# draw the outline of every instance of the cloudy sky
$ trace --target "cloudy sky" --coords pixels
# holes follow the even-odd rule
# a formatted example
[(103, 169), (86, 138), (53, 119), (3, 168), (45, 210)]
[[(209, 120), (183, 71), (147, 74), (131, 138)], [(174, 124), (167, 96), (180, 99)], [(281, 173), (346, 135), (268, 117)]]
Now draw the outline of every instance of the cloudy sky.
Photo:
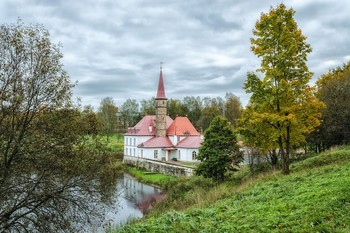
[(240, 98), (244, 106), (249, 101), (249, 97), (242, 88), (247, 72), (256, 70), (260, 64), (259, 59), (251, 53), (249, 40), (252, 35), (252, 30), (261, 13), (282, 2), (296, 11), (295, 19), (314, 50), (309, 56), (308, 65), (314, 75), (312, 83), (330, 68), (338, 66), (350, 59), (350, 0), (287, 0), (283, 1), (249, 0), (236, 1), (232, 0), (88, 0), (0, 0), (0, 23), (15, 23), (19, 17), (25, 24), (36, 23), (42, 24), (49, 30), (53, 42), (62, 43), (63, 63), (73, 82), (78, 81), (78, 86), (74, 88), (74, 97), (81, 97), (83, 105), (91, 104), (96, 110), (102, 98), (111, 96), (119, 106), (128, 98), (140, 100), (155, 97), (159, 71), (159, 62), (163, 61), (163, 72), (167, 97), (181, 99), (185, 96), (215, 97), (219, 96), (224, 97), (226, 92), (231, 92)]

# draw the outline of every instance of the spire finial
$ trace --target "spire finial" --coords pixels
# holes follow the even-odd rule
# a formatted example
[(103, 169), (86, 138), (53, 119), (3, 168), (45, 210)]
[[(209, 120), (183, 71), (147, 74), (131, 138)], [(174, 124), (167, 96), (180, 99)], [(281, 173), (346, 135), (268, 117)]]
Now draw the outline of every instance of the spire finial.
[(162, 71), (162, 66), (163, 62), (161, 60), (160, 64), (160, 68)]

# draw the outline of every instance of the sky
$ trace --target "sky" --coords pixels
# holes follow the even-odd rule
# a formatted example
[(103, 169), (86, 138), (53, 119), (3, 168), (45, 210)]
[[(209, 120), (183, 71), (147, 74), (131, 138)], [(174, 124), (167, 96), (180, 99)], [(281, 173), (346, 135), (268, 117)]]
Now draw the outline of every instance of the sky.
[(292, 7), (296, 12), (294, 18), (314, 51), (308, 56), (308, 67), (315, 74), (309, 83), (313, 85), (320, 75), (350, 60), (350, 0), (290, 0), (278, 1), (256, 0), (175, 0), (70, 0), (0, 0), (0, 24), (16, 23), (19, 17), (25, 25), (40, 23), (50, 32), (52, 42), (62, 45), (61, 51), (64, 55), (62, 62), (72, 81), (78, 84), (73, 90), (74, 99), (80, 98), (82, 106), (91, 105), (97, 110), (101, 100), (106, 97), (111, 97), (119, 107), (126, 99), (149, 99), (156, 96), (160, 62), (163, 62), (163, 74), (167, 98), (182, 99), (186, 96), (215, 97), (225, 97), (225, 93), (230, 92), (239, 97), (243, 106), (247, 105), (250, 96), (244, 92), (243, 86), (247, 72), (255, 71), (260, 65), (260, 59), (250, 51), (250, 40), (256, 22), (262, 12), (268, 12), (271, 6), (275, 7), (283, 2), (288, 8)]

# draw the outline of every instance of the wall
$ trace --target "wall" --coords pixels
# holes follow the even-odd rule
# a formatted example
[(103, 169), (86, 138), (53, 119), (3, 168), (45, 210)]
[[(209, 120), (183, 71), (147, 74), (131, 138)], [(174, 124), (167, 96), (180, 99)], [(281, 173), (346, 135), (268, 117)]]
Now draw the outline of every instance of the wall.
[(124, 162), (125, 164), (129, 164), (140, 168), (145, 169), (151, 172), (155, 172), (174, 176), (192, 176), (193, 174), (193, 168), (186, 166), (173, 164), (164, 162), (146, 159), (137, 158), (130, 156), (126, 156), (125, 154), (124, 158)]

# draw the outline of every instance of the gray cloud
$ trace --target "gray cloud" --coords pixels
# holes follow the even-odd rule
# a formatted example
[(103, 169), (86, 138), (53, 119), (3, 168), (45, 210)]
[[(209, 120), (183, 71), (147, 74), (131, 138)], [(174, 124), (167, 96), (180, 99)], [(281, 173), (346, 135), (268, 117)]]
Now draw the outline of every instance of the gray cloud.
[[(163, 71), (167, 97), (180, 99), (186, 96), (214, 97), (219, 96), (224, 97), (226, 92), (231, 92), (239, 96), (244, 106), (250, 98), (242, 88), (247, 72), (254, 71), (258, 68), (260, 60), (250, 52), (250, 39), (255, 22), (259, 19), (261, 12), (267, 12), (273, 3), (267, 0), (255, 1), (251, 0), (236, 2), (228, 0), (216, 1), (205, 0), (167, 1), (158, 0), (154, 1), (138, 0), (122, 1), (104, 0), (100, 1), (90, 0), (64, 1), (28, 0), (2, 0), (0, 4), (0, 20), (5, 23), (15, 23), (19, 16), (25, 24), (34, 23), (41, 23), (50, 31), (52, 40), (56, 43), (62, 42), (63, 62), (72, 80), (79, 82), (74, 91), (74, 96), (81, 97), (83, 105), (91, 104), (97, 108), (101, 99), (110, 95), (120, 106), (127, 98), (148, 99), (155, 95), (159, 73), (159, 62), (164, 61)], [(347, 45), (350, 40), (350, 3), (344, 0), (340, 1), (322, 0), (291, 0), (284, 3), (296, 10), (295, 19), (314, 50), (308, 60), (309, 68), (315, 73), (312, 83), (330, 68), (340, 65), (350, 59), (350, 52)]]

